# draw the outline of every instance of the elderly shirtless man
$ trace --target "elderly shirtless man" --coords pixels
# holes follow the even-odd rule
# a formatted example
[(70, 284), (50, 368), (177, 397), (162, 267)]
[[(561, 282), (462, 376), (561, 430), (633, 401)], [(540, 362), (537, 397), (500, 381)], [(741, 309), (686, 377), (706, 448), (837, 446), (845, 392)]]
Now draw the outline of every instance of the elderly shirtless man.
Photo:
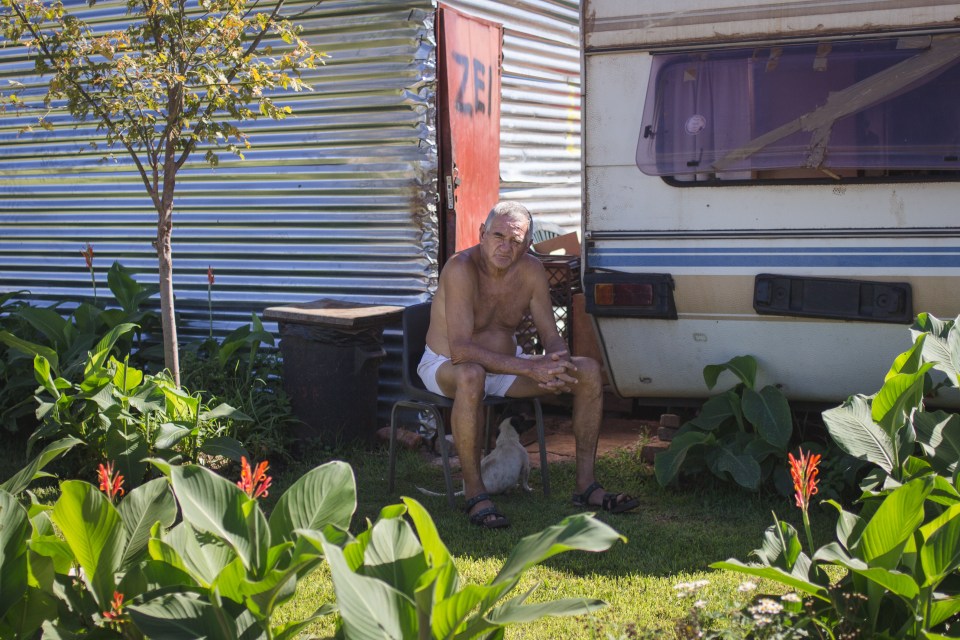
[[(638, 501), (625, 494), (609, 493), (594, 479), (594, 467), (602, 410), (602, 384), (599, 364), (590, 358), (570, 356), (556, 328), (546, 272), (538, 259), (527, 252), (531, 244), (532, 220), (529, 211), (517, 202), (501, 202), (495, 206), (480, 229), (480, 243), (454, 255), (443, 268), (433, 303), (425, 353), (417, 370), (429, 390), (453, 398), (452, 429), (461, 464), (467, 501), (466, 508), (472, 523), (489, 528), (507, 527), (510, 521), (496, 509), (486, 492), (480, 472), (482, 434), (484, 425), (482, 400), (486, 394), (521, 398), (569, 392), (573, 394), (573, 427), (576, 443), (576, 491), (572, 500), (579, 506), (596, 505), (614, 514), (638, 507)], [(546, 353), (541, 356), (524, 356), (516, 343), (516, 330), (528, 308)]]

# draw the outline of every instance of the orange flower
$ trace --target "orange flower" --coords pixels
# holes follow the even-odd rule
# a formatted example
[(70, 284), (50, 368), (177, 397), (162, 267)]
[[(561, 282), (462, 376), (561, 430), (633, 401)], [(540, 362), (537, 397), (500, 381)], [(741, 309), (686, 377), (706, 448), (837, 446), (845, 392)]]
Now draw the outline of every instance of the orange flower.
[(109, 461), (106, 466), (102, 464), (99, 465), (98, 474), (100, 482), (100, 490), (104, 492), (112, 502), (117, 497), (124, 495), (125, 491), (122, 487), (124, 478), (121, 474), (117, 473), (114, 476), (113, 463)]
[(208, 265), (208, 267), (207, 276), (209, 285), (213, 285), (215, 281), (214, 277), (214, 273), (211, 266)]
[(122, 611), (124, 596), (121, 592), (115, 591), (111, 603), (111, 610), (103, 612), (103, 617), (109, 621), (113, 621), (117, 619), (122, 615)]
[(269, 467), (267, 460), (260, 462), (252, 472), (251, 467), (246, 458), (242, 455), (241, 460), (241, 480), (237, 482), (237, 486), (243, 490), (249, 497), (254, 498), (264, 497), (268, 496), (268, 491), (273, 479), (265, 474)]
[(85, 258), (87, 268), (92, 270), (93, 262), (94, 252), (91, 244), (87, 243), (85, 250), (80, 251), (81, 255)]
[(794, 484), (796, 505), (806, 513), (812, 496), (818, 493), (817, 485), (819, 472), (818, 467), (821, 455), (817, 454), (804, 453), (802, 449), (798, 449), (799, 459), (795, 458), (792, 453), (788, 454), (791, 475)]

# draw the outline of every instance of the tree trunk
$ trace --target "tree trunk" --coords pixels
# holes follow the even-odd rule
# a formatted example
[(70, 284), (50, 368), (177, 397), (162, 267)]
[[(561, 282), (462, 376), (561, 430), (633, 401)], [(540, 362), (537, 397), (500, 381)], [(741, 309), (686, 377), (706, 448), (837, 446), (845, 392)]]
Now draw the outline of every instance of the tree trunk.
[(180, 379), (177, 331), (175, 319), (174, 298), (172, 276), (172, 202), (164, 207), (165, 211), (158, 213), (157, 237), (155, 242), (159, 266), (159, 278), (161, 309), (161, 315), (165, 366), (173, 378), (175, 384), (180, 387)]

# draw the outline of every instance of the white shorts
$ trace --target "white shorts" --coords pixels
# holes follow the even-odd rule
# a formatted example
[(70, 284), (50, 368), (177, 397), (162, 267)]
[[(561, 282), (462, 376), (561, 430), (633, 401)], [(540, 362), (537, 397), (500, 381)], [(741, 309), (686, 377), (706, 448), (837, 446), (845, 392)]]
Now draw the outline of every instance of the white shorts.
[[(450, 361), (449, 357), (437, 354), (427, 345), (418, 367), (417, 371), (427, 390), (440, 395), (445, 395), (441, 390), (436, 379), (438, 369), (446, 362)], [(486, 396), (505, 396), (509, 388), (518, 377), (512, 374), (505, 374), (487, 373), (484, 388)], [(519, 345), (516, 350), (516, 356), (522, 358), (531, 358), (531, 355), (523, 353)]]

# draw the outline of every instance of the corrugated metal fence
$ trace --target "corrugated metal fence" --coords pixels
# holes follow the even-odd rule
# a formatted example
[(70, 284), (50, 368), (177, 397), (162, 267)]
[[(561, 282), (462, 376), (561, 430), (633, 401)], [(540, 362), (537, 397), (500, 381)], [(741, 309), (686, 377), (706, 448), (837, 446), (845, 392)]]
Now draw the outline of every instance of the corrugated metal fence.
[[(312, 44), (331, 56), (308, 80), (314, 91), (280, 96), (295, 112), (283, 121), (262, 120), (248, 127), (253, 145), (243, 161), (225, 154), (216, 170), (207, 168), (200, 153), (179, 173), (173, 235), (174, 277), (181, 341), (207, 335), (207, 266), (213, 267), (215, 328), (220, 334), (270, 305), (328, 297), (356, 302), (404, 305), (427, 299), (435, 286), (438, 271), (435, 6), (434, 0), (360, 0), (335, 2), (292, 2), (291, 11), (309, 9), (300, 19)], [(19, 133), (35, 117), (0, 114), (0, 291), (28, 289), (34, 302), (92, 297), (89, 276), (79, 250), (89, 241), (94, 247), (98, 286), (105, 291), (107, 267), (115, 260), (134, 270), (140, 282), (156, 282), (155, 231), (156, 215), (129, 160), (119, 151), (104, 163), (104, 150), (90, 148), (101, 137), (90, 127)], [(546, 0), (470, 0), (449, 3), (452, 7), (505, 24), (501, 168), (501, 196), (525, 201), (537, 215), (573, 230), (579, 226), (580, 206), (578, 3)], [(14, 78), (28, 84), (27, 100), (44, 92), (21, 48), (0, 48), (0, 83)], [(385, 334), (389, 356), (382, 368), (381, 402), (392, 400), (398, 372), (399, 341), (395, 328)], [(107, 28), (123, 19), (125, 2), (99, 2), (91, 13)], [(53, 121), (63, 123), (70, 116), (54, 112)]]

